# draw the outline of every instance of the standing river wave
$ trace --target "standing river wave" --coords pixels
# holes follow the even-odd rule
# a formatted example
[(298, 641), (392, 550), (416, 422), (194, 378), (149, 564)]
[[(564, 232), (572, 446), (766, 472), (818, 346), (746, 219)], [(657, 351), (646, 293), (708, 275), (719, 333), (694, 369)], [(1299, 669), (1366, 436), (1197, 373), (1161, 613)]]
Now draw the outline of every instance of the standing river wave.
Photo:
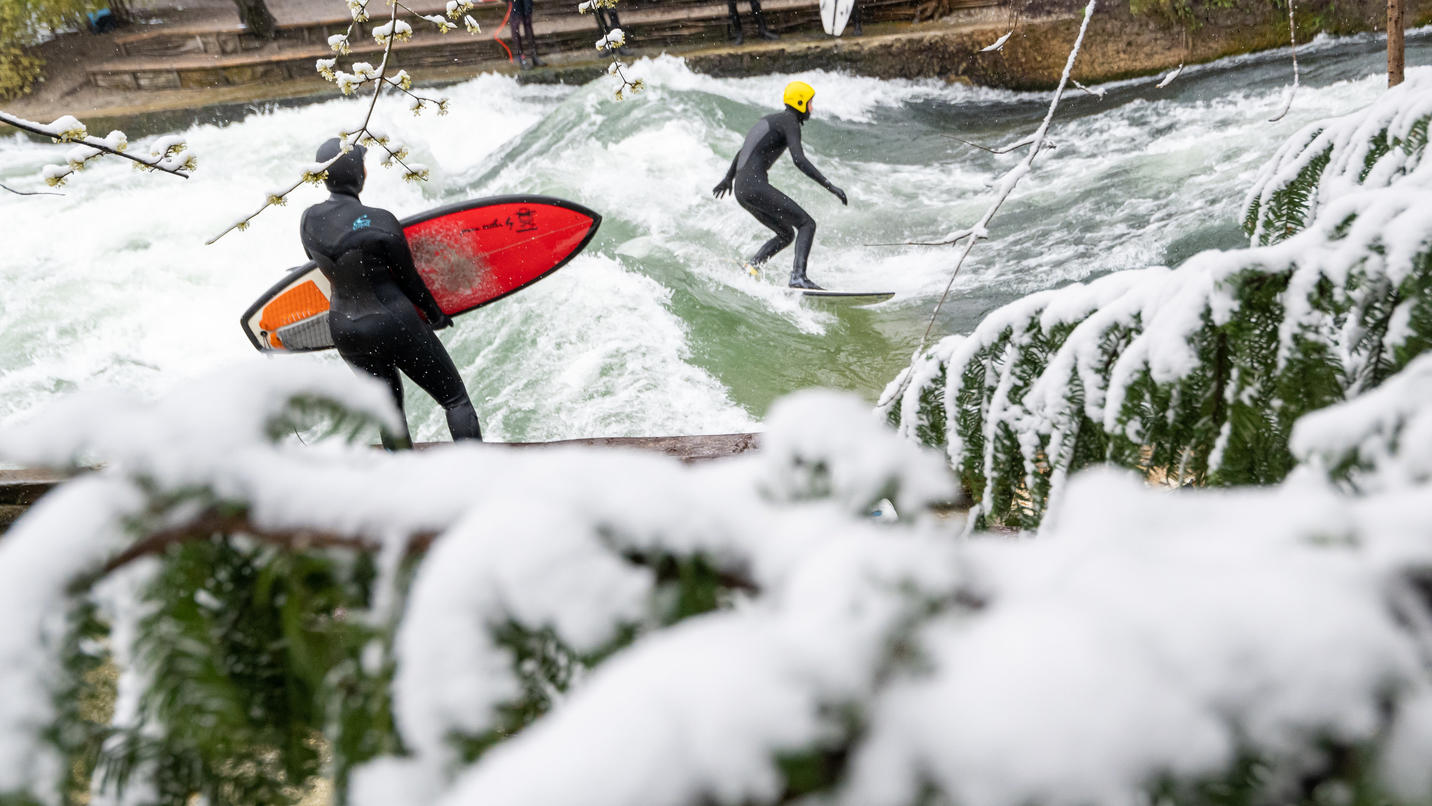
[[(580, 87), (529, 85), (492, 74), (447, 88), (452, 114), (412, 118), (398, 102), (379, 109), (378, 127), (405, 143), (432, 172), (427, 183), (407, 183), (371, 156), (364, 201), (404, 216), (474, 197), (526, 192), (566, 197), (599, 211), (605, 222), (587, 250), (561, 271), (522, 292), (462, 317), (441, 335), (468, 385), (488, 439), (526, 441), (604, 436), (720, 433), (755, 429), (773, 399), (805, 386), (847, 388), (871, 400), (909, 362), (954, 266), (957, 249), (892, 244), (939, 240), (974, 223), (992, 201), (992, 184), (1024, 154), (993, 154), (960, 141), (996, 148), (1031, 134), (1047, 110), (1049, 95), (819, 72), (731, 79), (694, 74), (680, 59), (661, 57), (632, 64), (648, 91), (619, 102), (605, 79)], [(6, 242), (0, 258), (0, 422), (20, 417), (71, 390), (113, 386), (155, 394), (239, 360), (338, 361), (336, 353), (261, 358), (238, 329), (239, 314), (286, 269), (304, 262), (297, 232), (299, 215), (325, 192), (308, 186), (211, 247), (203, 244), (293, 181), (321, 141), (361, 119), (360, 103), (347, 99), (251, 113), (224, 125), (202, 124), (180, 132), (200, 161), (192, 179), (141, 174), (120, 160), (102, 159), (67, 184), (64, 197), (0, 195)], [(1259, 166), (1294, 132), (1309, 122), (1364, 107), (1386, 86), (1384, 40), (1368, 36), (1316, 42), (1299, 50), (1303, 79), (1288, 115), (1275, 123), (1292, 76), (1287, 50), (1187, 68), (1165, 89), (1155, 77), (1107, 85), (1102, 98), (1073, 90), (1062, 102), (1050, 133), (1052, 143), (995, 218), (987, 240), (976, 245), (934, 327), (934, 337), (970, 330), (984, 313), (1019, 296), (1116, 271), (1179, 262), (1201, 249), (1245, 246), (1239, 224), (1241, 199)], [(894, 299), (869, 308), (805, 302), (784, 287), (791, 266), (788, 248), (753, 279), (739, 265), (769, 234), (731, 200), (711, 197), (749, 126), (778, 107), (784, 84), (798, 78), (815, 86), (814, 116), (803, 131), (807, 156), (850, 197), (846, 208), (782, 158), (771, 181), (807, 208), (819, 223), (809, 276), (830, 289), (896, 291)], [(43, 164), (63, 161), (66, 148), (14, 136), (0, 140), (0, 183), (32, 190)], [(416, 439), (447, 439), (441, 410), (409, 383), (409, 414)], [(1409, 38), (1408, 64), (1428, 63), (1432, 41), (1420, 34)], [(147, 154), (147, 139), (136, 138), (130, 149)]]

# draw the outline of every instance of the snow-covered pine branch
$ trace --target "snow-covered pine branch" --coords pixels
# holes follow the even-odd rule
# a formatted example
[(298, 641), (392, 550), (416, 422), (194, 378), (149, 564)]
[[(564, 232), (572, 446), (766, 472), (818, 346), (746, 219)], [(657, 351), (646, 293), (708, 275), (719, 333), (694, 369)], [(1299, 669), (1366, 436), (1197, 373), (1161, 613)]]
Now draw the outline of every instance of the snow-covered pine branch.
[[(263, 362), (198, 380), (157, 402), (116, 395), (73, 398), (0, 435), (0, 459), (65, 468), (100, 466), (50, 493), (0, 541), (0, 684), (0, 797), (55, 801), (87, 769), (96, 803), (219, 801), (238, 790), (252, 803), (287, 803), (319, 776), (332, 776), (338, 804), (505, 804), (509, 806), (700, 806), (713, 803), (901, 806), (938, 801), (985, 806), (1058, 806), (1137, 801), (1213, 804), (1209, 791), (1236, 788), (1251, 802), (1301, 802), (1321, 786), (1412, 805), (1432, 796), (1431, 602), (1416, 582), (1432, 565), (1427, 483), (1353, 500), (1313, 478), (1258, 492), (1169, 495), (1107, 471), (1075, 478), (1050, 530), (1035, 541), (957, 540), (958, 524), (925, 513), (954, 492), (942, 459), (889, 431), (853, 396), (807, 391), (773, 406), (759, 454), (693, 467), (659, 455), (576, 449), (522, 452), (472, 444), (394, 455), (329, 441), (305, 446), (285, 436), (311, 407), (356, 427), (398, 422), (383, 388), (335, 367)], [(100, 660), (120, 672), (109, 726), (71, 706), (91, 692)], [(92, 571), (153, 533), (176, 534), (188, 525), (195, 533), (96, 582)], [(218, 510), (264, 534), (295, 536), (279, 548), (215, 527)], [(878, 499), (893, 499), (900, 520), (884, 524), (865, 515)], [(343, 536), (377, 550), (303, 540), (302, 534)], [(417, 534), (434, 536), (425, 556), (408, 554)]]
[(1432, 116), (1432, 82), (1421, 76), (1416, 86), (1422, 88), (1391, 91), (1371, 107), (1334, 119), (1308, 124), (1283, 144), (1273, 158), (1262, 167), (1244, 202), (1244, 227), (1254, 246), (1275, 243), (1305, 229), (1320, 213), (1326, 203), (1363, 188), (1386, 188), (1418, 168), (1426, 152), (1428, 123)]
[(1432, 483), (1432, 363), (1432, 350), (1418, 357), (1383, 384), (1347, 402), (1306, 415), (1295, 424), (1291, 439), (1291, 450), (1305, 468), (1318, 475), (1332, 478), (1356, 491), (1379, 491), (1403, 489)]
[(1426, 131), (1432, 71), (1421, 71), (1361, 113), (1304, 130), (1279, 152), (1261, 182), (1262, 208), (1292, 209), (1277, 192), (1300, 176), (1322, 183), (1304, 189), (1303, 198), (1317, 200), (1317, 216), (1298, 233), (1269, 246), (1196, 255), (1174, 271), (1159, 267), (1119, 273), (1024, 298), (992, 313), (969, 335), (949, 337), (918, 359), (887, 389), (888, 414), (908, 436), (945, 449), (979, 505), (977, 514), (1030, 528), (1038, 524), (1072, 471), (1109, 460), (1177, 485), (1192, 482), (1231, 484), (1277, 482), (1295, 465), (1288, 438), (1298, 417), (1377, 387), (1432, 346), (1432, 165), (1422, 157)]
[[(845, 525), (864, 523), (864, 513), (881, 498), (893, 500), (913, 529), (928, 505), (955, 491), (938, 455), (923, 452), (885, 430), (856, 399), (812, 393), (774, 416), (764, 461), (687, 470), (658, 455), (556, 452), (521, 455), (482, 447), (387, 457), (364, 448), (312, 449), (278, 439), (296, 425), (295, 405), (315, 406), (359, 424), (393, 422), (394, 414), (377, 385), (336, 369), (269, 364), (225, 373), (157, 403), (114, 395), (73, 399), (1, 439), (7, 460), (76, 470), (99, 462), (108, 468), (55, 492), (0, 544), (0, 563), (44, 549), (44, 533), (55, 528), (96, 539), (93, 549), (56, 558), (54, 573), (11, 594), (44, 597), (40, 605), (11, 613), (65, 613), (54, 597), (151, 534), (191, 535), (167, 541), (163, 572), (148, 563), (126, 562), (122, 572), (154, 583), (133, 607), (163, 609), (169, 595), (210, 600), (239, 592), (200, 584), (201, 591), (153, 581), (185, 562), (216, 562), (213, 528), (237, 514), (257, 533), (294, 535), (292, 551), (317, 550), (314, 562), (331, 563), (337, 537), (380, 547), (384, 571), (374, 591), (388, 591), (412, 536), (442, 533), (431, 571), (418, 574), (408, 612), (422, 612), (430, 595), (440, 608), (480, 631), (456, 644), (440, 628), (445, 618), (433, 612), (382, 640), (396, 642), (395, 716), (417, 764), (445, 760), (450, 730), (463, 737), (454, 753), (517, 730), (549, 706), (556, 682), (525, 666), (531, 650), (562, 661), (568, 671), (600, 658), (593, 652), (726, 602), (722, 587), (753, 591)], [(21, 705), (0, 708), (0, 748), (58, 765), (30, 718), (55, 719), (44, 695), (56, 675), (49, 659), (43, 664), (11, 664), (7, 688)], [(129, 714), (136, 732), (175, 739), (174, 754), (207, 752), (169, 720), (189, 717), (160, 710)], [(221, 547), (227, 562), (247, 568), (276, 556), (238, 532)], [(38, 623), (13, 622), (13, 646), (0, 639), (0, 657), (11, 658), (44, 632)], [(484, 573), (480, 585), (439, 574), (449, 556), (484, 559), (465, 569)], [(464, 696), (436, 710), (426, 705), (439, 690), (455, 696), (471, 687), (489, 692), (481, 702)], [(119, 650), (125, 657), (149, 659), (186, 649), (137, 645)], [(159, 669), (140, 665), (135, 685), (161, 685)], [(383, 648), (365, 640), (352, 646), (354, 665)], [(833, 446), (818, 437), (833, 428), (847, 437)], [(335, 761), (343, 769), (368, 759), (361, 753)], [(810, 526), (787, 523), (801, 511), (813, 514)], [(453, 611), (450, 596), (481, 597)], [(0, 777), (0, 796), (23, 780)], [(555, 483), (567, 494), (555, 498), (538, 492)], [(523, 513), (530, 505), (548, 514), (535, 520)], [(477, 652), (483, 661), (454, 676)], [(84, 507), (82, 519), (69, 512), (71, 504)]]
[(165, 172), (187, 179), (196, 166), (196, 160), (182, 137), (170, 135), (156, 140), (147, 158), (127, 152), (129, 143), (124, 131), (112, 131), (104, 138), (91, 136), (84, 124), (73, 116), (65, 115), (48, 124), (31, 121), (0, 111), (0, 122), (29, 133), (51, 138), (54, 142), (75, 144), (66, 154), (65, 163), (46, 165), (41, 172), (47, 186), (60, 187), (70, 176), (86, 167), (90, 161), (106, 154), (132, 161), (138, 169)]

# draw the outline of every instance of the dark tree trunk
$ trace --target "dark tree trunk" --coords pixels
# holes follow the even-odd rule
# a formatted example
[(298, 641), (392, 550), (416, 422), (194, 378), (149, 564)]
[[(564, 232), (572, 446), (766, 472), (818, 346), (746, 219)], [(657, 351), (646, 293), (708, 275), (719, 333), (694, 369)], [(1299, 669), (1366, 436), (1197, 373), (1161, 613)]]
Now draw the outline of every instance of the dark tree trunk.
[(234, 0), (236, 5), (241, 23), (247, 28), (250, 33), (263, 39), (272, 39), (276, 38), (277, 21), (266, 5), (265, 0)]

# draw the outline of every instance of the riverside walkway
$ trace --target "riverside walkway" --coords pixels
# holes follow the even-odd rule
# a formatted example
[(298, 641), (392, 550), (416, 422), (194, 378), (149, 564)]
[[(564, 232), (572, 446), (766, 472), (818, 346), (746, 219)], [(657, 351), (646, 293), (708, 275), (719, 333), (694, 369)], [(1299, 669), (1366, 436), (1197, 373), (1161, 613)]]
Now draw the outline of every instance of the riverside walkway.
[[(243, 28), (232, 0), (138, 0), (132, 22), (109, 34), (73, 33), (46, 45), (47, 77), (33, 95), (4, 105), (9, 112), (45, 121), (61, 113), (98, 117), (138, 112), (193, 109), (204, 106), (320, 96), (336, 91), (315, 70), (316, 60), (338, 56), (326, 44), (330, 35), (347, 31), (351, 17), (343, 0), (267, 0), (278, 23), (277, 38), (263, 41)], [(955, 9), (1005, 19), (998, 0), (861, 0), (865, 37), (827, 37), (820, 25), (818, 0), (764, 0), (766, 25), (782, 38), (772, 41), (758, 38), (746, 1), (740, 3), (746, 43), (734, 46), (725, 0), (623, 0), (616, 12), (629, 45), (624, 60), (667, 53), (705, 58), (715, 72), (768, 72), (780, 65), (760, 66), (760, 60), (813, 48), (824, 50), (858, 49), (862, 42), (907, 33), (918, 16)], [(577, 13), (577, 0), (535, 0), (534, 29), (544, 67), (523, 71), (509, 59), (504, 0), (482, 0), (471, 13), (483, 30), (474, 36), (459, 29), (446, 34), (414, 22), (414, 37), (397, 45), (394, 61), (421, 82), (458, 81), (488, 72), (519, 73), (524, 81), (585, 82), (603, 73), (609, 61), (593, 47), (601, 33), (592, 15)], [(388, 6), (375, 0), (375, 20), (354, 32), (352, 55), (338, 57), (340, 70), (357, 61), (378, 62), (382, 49), (368, 33)], [(444, 0), (416, 0), (408, 6), (424, 14), (443, 13)]]

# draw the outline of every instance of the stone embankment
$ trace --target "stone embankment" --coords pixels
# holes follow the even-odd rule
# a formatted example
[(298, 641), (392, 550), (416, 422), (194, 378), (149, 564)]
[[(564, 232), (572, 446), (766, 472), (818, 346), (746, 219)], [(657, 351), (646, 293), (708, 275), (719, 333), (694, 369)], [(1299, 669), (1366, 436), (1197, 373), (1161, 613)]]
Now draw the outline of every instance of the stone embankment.
[[(748, 17), (745, 44), (732, 45), (725, 3), (708, 0), (623, 0), (620, 22), (632, 41), (626, 60), (663, 53), (681, 56), (697, 71), (722, 76), (838, 69), (883, 78), (932, 78), (1012, 89), (1041, 90), (1057, 83), (1085, 7), (1077, 0), (864, 0), (866, 25), (862, 36), (828, 37), (820, 31), (817, 0), (766, 0), (767, 21), (782, 37), (771, 42), (755, 36)], [(345, 28), (342, 3), (303, 0), (302, 13), (282, 22), (278, 41), (255, 42), (232, 19), (210, 18), (144, 26), (114, 36), (101, 58), (79, 59), (82, 66), (47, 84), (34, 96), (6, 105), (7, 111), (45, 121), (63, 113), (100, 118), (94, 125), (136, 114), (332, 96), (335, 90), (316, 75), (313, 61), (329, 55), (326, 37)], [(1073, 75), (1085, 85), (1148, 74), (1233, 55), (1286, 46), (1289, 40), (1287, 11), (1263, 0), (1237, 0), (1188, 19), (1130, 12), (1129, 0), (1100, 0)], [(507, 60), (501, 1), (479, 3), (477, 15), (485, 28), (481, 36), (424, 34), (404, 43), (397, 61), (425, 82), (452, 82), (493, 71), (518, 73), (524, 81), (579, 83), (601, 76), (608, 64), (592, 47), (598, 29), (590, 16), (575, 14), (573, 0), (537, 0), (537, 37), (547, 66), (523, 72)], [(1299, 10), (1297, 39), (1304, 43), (1319, 33), (1343, 34), (1384, 30), (1386, 9), (1382, 0), (1341, 0)], [(1432, 0), (1408, 0), (1408, 27), (1432, 22)], [(982, 49), (1009, 31), (1013, 34), (1000, 50), (983, 54)], [(361, 49), (350, 60), (377, 57)], [(273, 5), (300, 0), (269, 0)]]
[[(805, 42), (765, 43), (750, 49), (724, 49), (687, 55), (693, 69), (717, 75), (738, 75), (753, 72), (797, 72), (812, 68), (840, 69), (881, 78), (940, 78), (950, 81), (1021, 90), (1049, 89), (1057, 84), (1080, 24), (1085, 3), (1063, 0), (1019, 13), (1009, 4), (957, 12), (936, 23), (909, 24), (877, 36)], [(1235, 55), (1289, 46), (1288, 12), (1272, 3), (1237, 0), (1229, 7), (1190, 22), (1130, 13), (1128, 0), (1099, 0), (1072, 77), (1089, 84), (1154, 74), (1185, 64), (1203, 63)], [(1386, 30), (1386, 4), (1380, 0), (1342, 0), (1323, 9), (1306, 7), (1297, 21), (1297, 41), (1306, 43), (1319, 33), (1338, 35)], [(1408, 4), (1408, 28), (1432, 23), (1432, 0), (1411, 0)], [(999, 51), (985, 54), (979, 51), (1010, 30), (1013, 35)]]

